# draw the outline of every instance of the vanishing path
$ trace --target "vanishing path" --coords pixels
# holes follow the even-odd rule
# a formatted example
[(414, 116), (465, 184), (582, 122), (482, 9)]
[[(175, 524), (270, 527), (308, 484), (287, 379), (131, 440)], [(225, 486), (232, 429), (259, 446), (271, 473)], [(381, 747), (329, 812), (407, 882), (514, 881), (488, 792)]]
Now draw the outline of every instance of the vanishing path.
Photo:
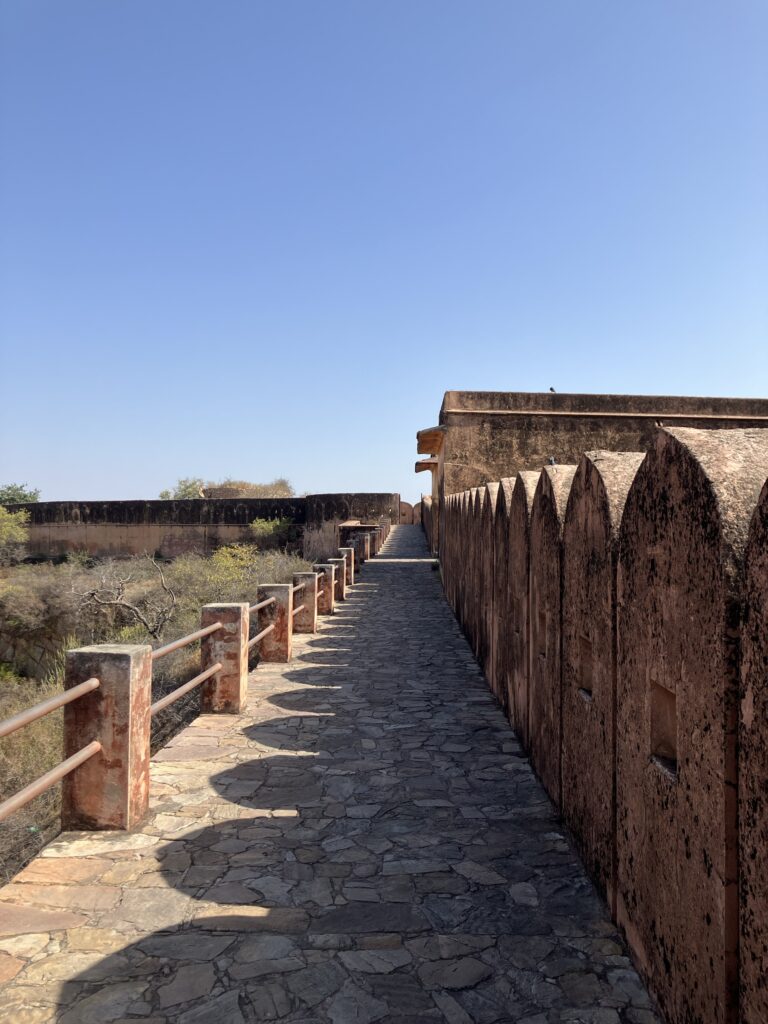
[(457, 627), (417, 527), (395, 528), (380, 558), (368, 563), (350, 598), (315, 637), (300, 638), (290, 666), (262, 666), (252, 675), (249, 713), (238, 717), (203, 716), (182, 733), (153, 761), (152, 816), (137, 834), (71, 834), (53, 844), (0, 893), (0, 1020), (20, 1024), (99, 1024), (139, 1020), (153, 1024), (241, 1024), (268, 1021), (345, 1024), (372, 1022), (656, 1024), (658, 1020), (601, 902), (597, 899)]

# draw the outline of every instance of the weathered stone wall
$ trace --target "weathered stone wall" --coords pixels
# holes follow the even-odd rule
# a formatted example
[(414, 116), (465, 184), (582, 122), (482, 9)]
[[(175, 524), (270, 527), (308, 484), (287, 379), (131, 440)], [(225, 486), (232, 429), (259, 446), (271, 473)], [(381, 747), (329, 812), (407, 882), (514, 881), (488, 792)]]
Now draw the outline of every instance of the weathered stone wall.
[(440, 440), (438, 486), (440, 495), (454, 493), (527, 470), (538, 470), (553, 457), (561, 464), (576, 464), (584, 451), (603, 449), (617, 451), (645, 451), (652, 443), (658, 421), (667, 426), (692, 426), (702, 428), (738, 428), (768, 425), (768, 400), (672, 396), (602, 395), (548, 393), (447, 391), (444, 396), (439, 418)]
[(396, 493), (364, 493), (314, 494), (306, 496), (306, 523), (317, 525), (325, 521), (357, 519), (374, 522), (383, 517), (387, 517), (393, 525), (399, 522), (400, 495)]
[(509, 718), (526, 751), (530, 751), (529, 713), (530, 639), (529, 589), (530, 581), (530, 517), (539, 474), (523, 470), (516, 478), (512, 494), (510, 511), (509, 566), (507, 579), (509, 616), (507, 637), (508, 653), (507, 658), (508, 668), (506, 681), (509, 695), (508, 708)]
[(269, 499), (265, 498), (197, 499), (180, 501), (42, 502), (9, 507), (28, 509), (30, 516), (29, 554), (35, 557), (57, 557), (75, 551), (84, 551), (91, 555), (120, 557), (147, 552), (173, 557), (188, 551), (207, 553), (223, 544), (250, 540), (249, 525), (254, 519), (287, 518), (300, 525), (316, 525), (329, 520), (341, 521), (352, 518), (377, 520), (382, 515), (389, 516), (392, 522), (398, 522), (400, 503), (398, 494), (380, 494), (345, 494)]
[(562, 812), (589, 869), (610, 904), (670, 1024), (735, 1024), (738, 1016), (738, 978), (741, 971), (741, 1014), (745, 1024), (768, 1021), (768, 810), (768, 484), (768, 429), (703, 430), (678, 427), (658, 430), (647, 454), (594, 451), (580, 458), (578, 467), (548, 466), (538, 474), (523, 472), (495, 488), (477, 487), (444, 498), (440, 561), (446, 594), (512, 724), (531, 753), (536, 770)]
[(768, 928), (765, 923), (768, 904), (768, 727), (768, 566), (768, 482), (762, 491), (751, 525), (746, 554), (746, 577), (743, 621), (739, 737), (739, 861), (741, 869), (740, 884), (740, 973), (741, 1015), (743, 1024), (764, 1024), (768, 1019)]
[(562, 812), (588, 870), (615, 913), (615, 819), (614, 764), (616, 697), (616, 579), (618, 555), (618, 531), (627, 494), (644, 455), (598, 451), (583, 455), (572, 483), (564, 522), (563, 549), (562, 686)]
[(547, 466), (541, 473), (534, 498), (531, 514), (530, 539), (530, 673), (528, 707), (531, 761), (555, 805), (560, 805), (561, 699), (560, 680), (561, 658), (562, 572), (561, 567), (563, 518), (576, 466)]
[(507, 636), (510, 612), (509, 603), (509, 549), (511, 504), (514, 478), (506, 478), (499, 483), (493, 527), (493, 536), (490, 541), (494, 578), (493, 591), (494, 603), (491, 627), (492, 665), (486, 673), (496, 696), (509, 718), (509, 691), (507, 682), (509, 661)]

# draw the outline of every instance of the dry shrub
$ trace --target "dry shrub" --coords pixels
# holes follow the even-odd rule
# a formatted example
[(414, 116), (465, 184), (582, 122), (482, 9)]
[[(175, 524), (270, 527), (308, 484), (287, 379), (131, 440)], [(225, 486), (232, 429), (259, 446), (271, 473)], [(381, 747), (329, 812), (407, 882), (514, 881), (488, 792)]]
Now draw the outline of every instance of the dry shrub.
[[(151, 643), (156, 646), (199, 629), (202, 604), (255, 600), (260, 583), (290, 582), (294, 573), (310, 568), (301, 558), (281, 551), (259, 552), (254, 545), (232, 545), (218, 549), (211, 557), (187, 554), (162, 568), (177, 600), (160, 638), (153, 640), (143, 625), (124, 608), (84, 605), (80, 596), (113, 572), (121, 578), (131, 575), (125, 597), (143, 609), (149, 608), (163, 596), (156, 568), (145, 557), (87, 565), (80, 559), (64, 565), (27, 565), (5, 569), (0, 580), (0, 642), (11, 657), (18, 655), (23, 664), (0, 669), (0, 720), (9, 717), (62, 690), (65, 649), (98, 642)], [(56, 712), (0, 741), (0, 800), (9, 797), (61, 761), (62, 755), (62, 712)], [(0, 877), (10, 877), (60, 831), (60, 787), (56, 786), (0, 825)], [(198, 641), (156, 662), (153, 669), (153, 701), (200, 672), (200, 646)], [(196, 689), (156, 716), (152, 724), (152, 752), (156, 751), (199, 714), (200, 694)]]
[[(0, 740), (0, 801), (5, 800), (60, 762), (63, 755), (62, 722), (63, 712), (59, 710)], [(57, 785), (0, 824), (0, 881), (6, 881), (60, 832), (60, 786)], [(60, 691), (60, 682), (39, 683), (33, 680), (21, 678), (5, 667), (0, 667), (0, 720), (10, 717)]]
[(339, 543), (337, 527), (333, 521), (327, 521), (316, 527), (306, 528), (303, 537), (303, 555), (305, 560), (310, 563), (321, 563), (338, 555), (338, 547)]

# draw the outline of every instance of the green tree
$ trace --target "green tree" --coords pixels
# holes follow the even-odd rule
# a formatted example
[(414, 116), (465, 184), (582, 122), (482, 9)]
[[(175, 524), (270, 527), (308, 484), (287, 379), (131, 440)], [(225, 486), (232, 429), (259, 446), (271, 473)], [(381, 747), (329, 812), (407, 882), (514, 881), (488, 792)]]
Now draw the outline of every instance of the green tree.
[[(295, 496), (295, 490), (287, 479), (279, 478), (267, 483), (257, 483), (241, 480), (235, 480), (228, 478), (218, 483), (210, 481), (205, 485), (206, 496), (214, 497), (221, 496), (230, 496), (258, 498), (282, 498)], [(224, 492), (237, 492), (229, 495)], [(220, 496), (216, 491), (221, 491)]]
[(27, 488), (26, 484), (21, 484), (11, 483), (4, 485), (0, 485), (0, 504), (30, 503), (39, 501), (40, 491), (36, 489)]
[(287, 479), (279, 478), (267, 483), (256, 483), (228, 478), (219, 482), (211, 481), (205, 482), (200, 478), (184, 478), (178, 480), (174, 488), (161, 491), (159, 497), (163, 500), (181, 500), (204, 497), (211, 499), (229, 497), (272, 498), (295, 497), (295, 490)]
[(258, 518), (249, 523), (249, 529), (254, 540), (259, 549), (264, 550), (283, 548), (292, 541), (297, 539), (298, 532), (292, 520), (285, 518), (280, 518), (273, 520)]
[(0, 505), (0, 563), (5, 564), (19, 557), (28, 538), (28, 525), (30, 517), (28, 510), (20, 510), (15, 513)]
[(197, 499), (201, 497), (201, 490), (204, 485), (204, 481), (200, 478), (181, 478), (177, 482), (173, 489), (167, 489), (160, 492), (159, 498), (163, 500), (176, 500)]

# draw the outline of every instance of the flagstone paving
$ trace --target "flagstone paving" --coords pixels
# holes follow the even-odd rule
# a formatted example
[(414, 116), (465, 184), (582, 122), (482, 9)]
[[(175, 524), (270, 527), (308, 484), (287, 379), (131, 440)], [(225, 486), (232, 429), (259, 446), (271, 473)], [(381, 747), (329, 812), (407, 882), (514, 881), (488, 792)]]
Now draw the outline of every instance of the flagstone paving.
[(152, 815), (137, 833), (67, 833), (0, 891), (0, 1021), (16, 1024), (99, 1024), (139, 1020), (153, 1024), (242, 1024), (265, 1021), (344, 1024), (439, 1022), (451, 1024), (657, 1024), (659, 1019), (610, 921), (471, 655), (445, 600), (418, 527), (395, 528), (380, 558), (367, 564), (348, 600), (314, 637), (299, 638), (291, 664), (262, 666), (251, 675), (249, 712), (241, 716), (201, 716), (152, 762)]

